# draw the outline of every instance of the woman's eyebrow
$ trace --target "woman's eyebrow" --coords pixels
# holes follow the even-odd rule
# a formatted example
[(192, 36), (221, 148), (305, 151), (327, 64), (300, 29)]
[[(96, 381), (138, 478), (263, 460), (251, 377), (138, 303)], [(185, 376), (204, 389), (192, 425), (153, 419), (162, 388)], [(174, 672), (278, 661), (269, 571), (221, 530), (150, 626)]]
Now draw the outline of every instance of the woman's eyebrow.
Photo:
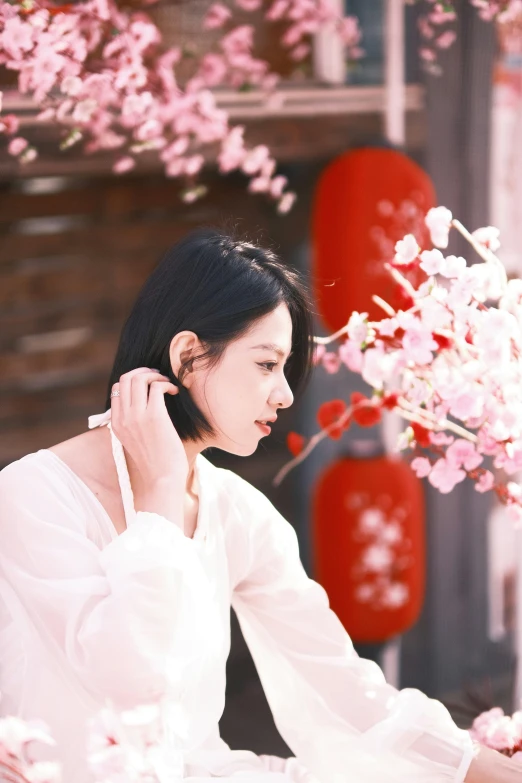
[[(275, 344), (271, 343), (263, 344), (251, 347), (254, 349), (258, 349), (269, 350), (273, 351), (283, 358), (285, 354), (284, 350)], [(289, 352), (288, 358), (292, 355), (292, 351)]]

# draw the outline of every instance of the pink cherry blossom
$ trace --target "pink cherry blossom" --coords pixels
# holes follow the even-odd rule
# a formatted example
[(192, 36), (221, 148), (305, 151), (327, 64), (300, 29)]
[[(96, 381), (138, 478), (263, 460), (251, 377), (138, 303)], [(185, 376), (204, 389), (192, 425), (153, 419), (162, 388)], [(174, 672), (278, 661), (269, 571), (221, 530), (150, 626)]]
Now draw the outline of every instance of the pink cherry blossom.
[(330, 374), (336, 373), (339, 369), (341, 361), (337, 353), (333, 352), (326, 352), (322, 358), (322, 364), (326, 371)]
[(407, 377), (405, 373), (403, 381), (403, 388), (407, 393), (408, 399), (415, 405), (420, 407), (422, 405), (428, 402), (432, 396), (432, 389), (428, 383), (422, 379), (416, 377), (412, 378)]
[(486, 470), (480, 477), (475, 486), (475, 490), (481, 493), (484, 493), (489, 491), (493, 488), (494, 484), (494, 476), (492, 472)]
[(466, 473), (449, 462), (444, 458), (440, 458), (435, 463), (428, 477), (428, 481), (443, 494), (447, 494), (451, 492), (455, 486), (466, 478)]
[(458, 394), (449, 402), (449, 412), (454, 416), (466, 422), (470, 419), (479, 417), (483, 414), (485, 400), (482, 393), (477, 395), (474, 389), (470, 389), (470, 392)]
[(487, 732), (487, 740), (488, 746), (497, 750), (512, 750), (519, 735), (519, 731), (508, 716), (504, 716), (496, 721), (493, 725), (490, 726)]
[(280, 198), (283, 194), (284, 189), (288, 182), (287, 178), (283, 176), (276, 176), (272, 181), (270, 185), (270, 191), (273, 198)]
[(269, 149), (264, 145), (259, 145), (246, 155), (243, 161), (241, 168), (247, 174), (256, 174), (261, 169), (263, 165), (269, 157)]
[(397, 319), (393, 318), (385, 318), (380, 321), (379, 322), (377, 327), (379, 335), (384, 336), (392, 337), (395, 333), (399, 325)]
[(303, 44), (300, 44), (291, 50), (290, 55), (291, 58), (296, 61), (300, 61), (304, 59), (310, 54), (311, 48), (309, 44)]
[(457, 37), (456, 31), (452, 30), (447, 30), (439, 36), (436, 40), (436, 46), (441, 49), (446, 49), (453, 45)]
[(500, 245), (499, 236), (500, 232), (497, 228), (490, 226), (480, 228), (472, 232), (472, 236), (479, 242), (494, 252), (499, 249)]
[(483, 457), (476, 450), (474, 444), (462, 438), (457, 438), (446, 450), (446, 460), (458, 468), (463, 467), (467, 471), (472, 471), (482, 463)]
[(442, 272), (445, 268), (445, 259), (439, 249), (435, 249), (430, 251), (423, 251), (420, 256), (421, 260), (420, 267), (430, 276), (436, 275)]
[(418, 300), (418, 305), (420, 309), (422, 322), (425, 327), (431, 331), (444, 330), (451, 327), (453, 320), (453, 313), (433, 296), (429, 296)]
[(355, 310), (351, 315), (347, 327), (347, 333), (350, 340), (356, 345), (360, 346), (366, 342), (369, 333), (368, 322), (368, 313), (359, 313)]
[(235, 126), (229, 133), (223, 142), (221, 151), (218, 156), (219, 169), (223, 173), (227, 173), (232, 170), (241, 166), (246, 156), (247, 152), (244, 145), (243, 135), (244, 131), (244, 126)]
[(230, 55), (247, 52), (253, 47), (253, 41), (254, 29), (252, 25), (241, 25), (233, 29), (233, 30), (221, 39), (220, 46), (226, 54)]
[[(362, 37), (362, 32), (356, 17), (350, 16), (339, 21), (337, 25), (337, 31), (345, 43), (349, 44), (352, 49), (352, 57), (354, 56), (353, 49), (360, 41)], [(362, 56), (362, 50), (360, 56)]]
[(418, 320), (407, 328), (402, 340), (402, 344), (406, 360), (412, 361), (416, 364), (429, 364), (433, 358), (433, 351), (437, 349), (437, 343), (433, 340), (432, 332), (428, 329)]
[(7, 135), (11, 135), (17, 132), (19, 128), (19, 119), (15, 115), (11, 114), (7, 114), (0, 117), (0, 133), (4, 133)]
[(38, 154), (36, 149), (32, 147), (28, 147), (19, 157), (19, 163), (26, 164), (31, 162), (37, 158)]
[(504, 716), (504, 711), (499, 707), (495, 707), (485, 712), (481, 713), (478, 717), (474, 719), (471, 729), (471, 733), (481, 735), (485, 734), (491, 725), (495, 723)]
[(264, 193), (268, 192), (270, 189), (270, 178), (262, 176), (261, 177), (257, 177), (251, 180), (248, 186), (249, 191), (253, 192)]
[(297, 197), (295, 193), (288, 192), (283, 195), (278, 204), (277, 210), (281, 214), (286, 214), (292, 207)]
[(28, 146), (28, 141), (21, 137), (16, 137), (9, 142), (8, 149), (8, 154), (15, 156), (19, 156)]
[[(444, 268), (441, 272), (442, 275), (447, 278), (460, 278), (466, 269), (466, 262), (464, 258), (451, 255), (446, 257)], [(471, 278), (470, 276), (470, 282), (473, 282)]]
[(246, 11), (250, 12), (258, 10), (262, 4), (262, 0), (235, 0), (237, 6)]
[(420, 250), (417, 240), (412, 234), (408, 234), (403, 239), (398, 241), (395, 246), (395, 252), (394, 263), (399, 265), (412, 263), (417, 257)]
[(445, 207), (437, 207), (429, 210), (426, 217), (425, 221), (430, 233), (433, 244), (438, 248), (446, 248), (448, 245), (450, 228), (453, 217), (451, 211)]
[(370, 348), (364, 351), (361, 373), (362, 377), (369, 385), (375, 389), (382, 389), (387, 381), (398, 369), (404, 361), (404, 355), (402, 351), (395, 351), (388, 354), (381, 345), (374, 348)]
[(430, 24), (428, 18), (422, 15), (418, 20), (418, 27), (420, 32), (422, 36), (425, 40), (429, 40), (433, 38), (434, 34), (433, 28)]
[(203, 27), (207, 29), (216, 29), (222, 27), (232, 16), (230, 9), (221, 3), (217, 2), (210, 7), (203, 21)]
[(448, 435), (444, 432), (432, 432), (430, 436), (431, 441), (434, 445), (438, 445), (442, 446), (449, 445), (454, 442), (455, 438), (452, 436)]
[(424, 478), (428, 476), (430, 472), (432, 467), (430, 462), (428, 458), (422, 457), (418, 457), (413, 459), (411, 463), (411, 467), (416, 474), (420, 478)]
[(436, 25), (441, 25), (447, 22), (455, 21), (456, 17), (456, 12), (452, 9), (443, 8), (443, 4), (439, 3), (435, 3), (429, 17), (431, 22)]
[(68, 75), (64, 78), (62, 82), (60, 87), (62, 92), (67, 95), (74, 96), (72, 97), (79, 95), (83, 87), (83, 83), (81, 79), (77, 76)]
[(363, 358), (363, 354), (359, 347), (349, 339), (340, 345), (338, 352), (341, 362), (350, 370), (354, 372), (360, 372), (362, 368)]
[(288, 12), (291, 6), (291, 0), (274, 0), (272, 5), (267, 14), (267, 18), (272, 21), (277, 21), (283, 19), (284, 15)]
[(24, 53), (31, 51), (35, 44), (35, 31), (31, 26), (23, 22), (18, 15), (6, 20), (4, 28), (1, 34), (0, 43), (2, 47), (9, 55), (15, 59), (21, 59)]
[(136, 162), (133, 158), (129, 156), (124, 156), (126, 157), (119, 158), (114, 164), (112, 169), (115, 173), (120, 174), (125, 173), (129, 171), (135, 167)]
[(422, 60), (427, 63), (435, 61), (437, 56), (434, 50), (428, 47), (424, 46), (419, 49), (419, 54)]
[(49, 735), (49, 727), (42, 721), (36, 719), (27, 721), (15, 716), (8, 716), (0, 719), (0, 745), (15, 757), (20, 757), (23, 749), (29, 742), (37, 741), (50, 746), (56, 745), (55, 740)]

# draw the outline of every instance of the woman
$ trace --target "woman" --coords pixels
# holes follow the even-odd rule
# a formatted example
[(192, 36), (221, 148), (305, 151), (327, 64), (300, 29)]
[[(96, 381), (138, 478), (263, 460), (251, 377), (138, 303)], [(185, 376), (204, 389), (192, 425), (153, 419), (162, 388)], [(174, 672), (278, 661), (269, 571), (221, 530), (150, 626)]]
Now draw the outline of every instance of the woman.
[[(458, 729), (443, 706), (415, 690), (397, 691), (386, 684), (377, 665), (358, 658), (342, 625), (330, 609), (323, 588), (308, 579), (300, 563), (294, 531), (262, 494), (230, 471), (215, 468), (201, 453), (210, 446), (243, 456), (251, 455), (281, 410), (288, 408), (311, 370), (311, 309), (301, 282), (272, 253), (211, 230), (199, 230), (172, 248), (145, 284), (124, 327), (110, 380), (107, 413), (90, 418), (90, 432), (24, 457), (0, 472), (0, 666), (1, 714), (45, 719), (59, 745), (50, 754), (64, 763), (64, 783), (85, 783), (93, 778), (85, 762), (86, 721), (109, 699), (121, 710), (156, 701), (171, 708), (166, 726), (172, 761), (169, 778), (208, 781), (214, 776), (252, 783), (289, 783), (300, 780), (339, 783), (509, 783), (522, 778), (515, 763), (492, 751), (476, 749), (465, 732)], [(230, 644), (229, 605), (235, 609), (279, 729), (297, 758), (280, 760), (229, 749), (219, 736), (218, 722), (224, 706), (225, 666)]]

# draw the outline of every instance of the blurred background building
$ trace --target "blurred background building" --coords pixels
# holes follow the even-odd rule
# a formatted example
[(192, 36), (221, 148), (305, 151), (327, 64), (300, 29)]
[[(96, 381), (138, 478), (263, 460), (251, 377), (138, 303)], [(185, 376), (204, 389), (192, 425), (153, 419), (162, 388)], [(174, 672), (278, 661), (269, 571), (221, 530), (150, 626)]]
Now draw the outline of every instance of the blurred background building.
[[(58, 152), (54, 127), (36, 123), (34, 107), (17, 95), (6, 92), (6, 107), (22, 113), (24, 134), (38, 143), (41, 158), (24, 168), (2, 151), (0, 160), (0, 468), (30, 452), (53, 445), (86, 430), (88, 415), (103, 411), (106, 388), (120, 329), (139, 288), (166, 248), (195, 226), (208, 224), (234, 228), (273, 247), (287, 263), (310, 275), (310, 218), (317, 181), (326, 165), (342, 152), (360, 145), (385, 145), (385, 0), (347, 0), (346, 8), (360, 17), (367, 56), (332, 85), (326, 78), (324, 58), (315, 53), (298, 70), (281, 53), (274, 28), (261, 33), (260, 52), (284, 77), (275, 100), (267, 106), (249, 92), (218, 91), (219, 100), (234, 120), (245, 124), (249, 143), (267, 143), (298, 196), (294, 209), (284, 218), (261, 196), (247, 195), (245, 179), (239, 175), (219, 176), (210, 160), (202, 178), (210, 193), (195, 205), (181, 203), (179, 183), (166, 179), (155, 159), (144, 157), (137, 169), (121, 178), (111, 174), (109, 155), (83, 156), (74, 149)], [(510, 692), (513, 663), (509, 626), (492, 641), (488, 629), (488, 501), (464, 482), (447, 497), (426, 486), (428, 554), (428, 581), (422, 617), (401, 642), (400, 687), (413, 686), (450, 703), (462, 698), (465, 687), (484, 693), (487, 681), (492, 689), (491, 704), (502, 702)], [(446, 205), (471, 230), (490, 222), (491, 117), (493, 74), (497, 47), (494, 27), (480, 21), (468, 2), (461, 1), (457, 44), (440, 54), (442, 75), (428, 77), (419, 66), (414, 7), (406, 6), (405, 152), (424, 167), (435, 183), (438, 203)], [(379, 447), (377, 433), (353, 428), (340, 442), (323, 442), (306, 464), (298, 468), (275, 490), (272, 478), (289, 457), (285, 441), (288, 430), (313, 433), (315, 412), (320, 402), (361, 387), (346, 369), (328, 377), (320, 367), (306, 396), (280, 419), (271, 437), (262, 441), (255, 455), (245, 460), (217, 451), (207, 456), (217, 465), (232, 469), (266, 493), (298, 531), (304, 565), (313, 576), (313, 549), (310, 544), (310, 488), (321, 469), (340, 454), (366, 454)], [(285, 753), (285, 747), (273, 724), (250, 658), (236, 625), (229, 663), (227, 705), (222, 722), (222, 735), (234, 747), (248, 747), (258, 752)], [(189, 3), (164, 2), (150, 10), (168, 40), (197, 48), (205, 43), (200, 23), (210, 1), (193, 0)], [(318, 333), (327, 332), (317, 316)]]

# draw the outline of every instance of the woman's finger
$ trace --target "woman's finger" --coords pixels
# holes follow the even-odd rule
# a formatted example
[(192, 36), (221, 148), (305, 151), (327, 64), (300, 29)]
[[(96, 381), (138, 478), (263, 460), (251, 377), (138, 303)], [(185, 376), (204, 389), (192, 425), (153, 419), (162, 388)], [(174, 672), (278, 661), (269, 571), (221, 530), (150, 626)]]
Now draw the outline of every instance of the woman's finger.
[(157, 377), (157, 372), (145, 367), (140, 367), (126, 373), (121, 376), (119, 380), (120, 385), (121, 407), (121, 413), (127, 416), (130, 414), (133, 405), (133, 384), (135, 378)]
[(164, 395), (167, 393), (173, 395), (179, 393), (178, 388), (170, 382), (158, 381), (153, 381), (150, 386), (148, 402), (148, 407), (151, 411), (158, 410), (165, 407)]
[(167, 383), (169, 379), (156, 371), (150, 371), (146, 373), (134, 375), (131, 379), (131, 403), (133, 411), (137, 413), (145, 411), (147, 407), (149, 391), (149, 387), (152, 382), (161, 379)]
[(149, 368), (137, 368), (122, 375), (119, 380), (120, 386), (120, 396), (121, 408), (120, 408), (122, 416), (126, 416), (129, 414), (132, 404), (132, 381), (134, 377), (146, 374), (151, 372)]

